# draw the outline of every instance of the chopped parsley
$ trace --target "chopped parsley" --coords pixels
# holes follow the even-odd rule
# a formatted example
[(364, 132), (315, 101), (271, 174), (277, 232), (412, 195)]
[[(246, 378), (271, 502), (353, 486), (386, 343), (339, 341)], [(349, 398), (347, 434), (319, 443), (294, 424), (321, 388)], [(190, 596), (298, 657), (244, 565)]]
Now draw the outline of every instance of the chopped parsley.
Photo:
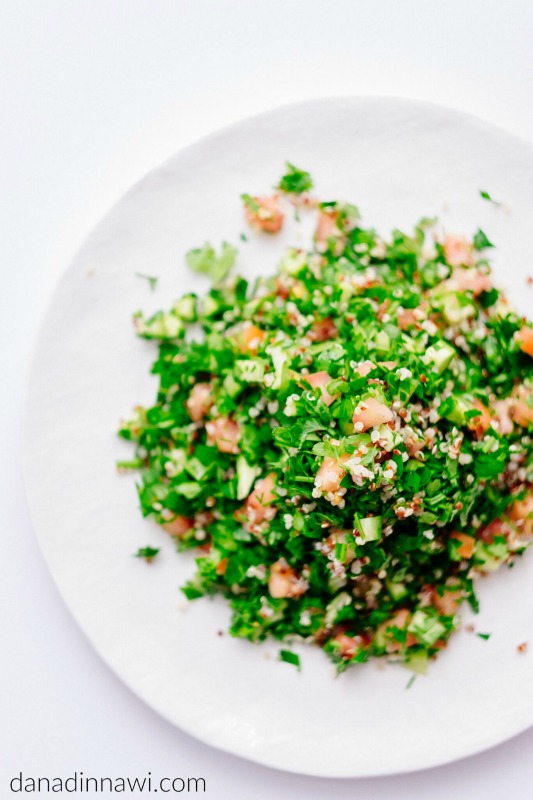
[(149, 286), (152, 291), (154, 291), (157, 285), (159, 278), (155, 276), (148, 275), (141, 273), (135, 273), (136, 277), (138, 277), (147, 281)]
[(250, 211), (255, 214), (259, 212), (261, 208), (260, 202), (253, 197), (249, 193), (242, 193), (241, 198), (245, 207)]
[(287, 172), (281, 178), (277, 187), (281, 191), (286, 193), (299, 195), (309, 191), (313, 188), (313, 182), (309, 172), (302, 170), (287, 162), (286, 165)]
[(135, 557), (144, 559), (148, 562), (151, 562), (160, 551), (158, 548), (154, 548), (147, 546), (148, 547), (139, 548), (137, 552), (135, 553)]
[(481, 198), (497, 206), (501, 205), (501, 203), (493, 199), (487, 191), (481, 190), (479, 192)]
[[(511, 309), (494, 283), (484, 250), (494, 247), (481, 229), (470, 238), (439, 233), (437, 219), (423, 219), (409, 232), (394, 230), (387, 238), (365, 225), (355, 204), (328, 200), (305, 212), (316, 215), (315, 235), (308, 246), (281, 251), (277, 270), (252, 282), (230, 272), (237, 250), (225, 242), (219, 255), (210, 244), (186, 254), (188, 266), (210, 276), (214, 286), (201, 298), (188, 294), (146, 320), (140, 312), (134, 318), (137, 335), (156, 340), (158, 348), (152, 370), (160, 383), (152, 406), (136, 408), (119, 431), (136, 451), (123, 468), (139, 468), (138, 492), (142, 514), (156, 520), (174, 540), (178, 551), (197, 550), (196, 571), (182, 590), (188, 599), (224, 594), (232, 610), (230, 634), (252, 641), (314, 642), (334, 661), (338, 673), (376, 656), (395, 660), (421, 675), (460, 624), (459, 611), (464, 601), (477, 611), (476, 578), (509, 564), (526, 550), (533, 533), (533, 330)], [(256, 229), (276, 233), (283, 223), (285, 197), (255, 199), (242, 195)], [(278, 187), (289, 194), (312, 186), (308, 174), (290, 165)], [(283, 648), (280, 659), (299, 667), (299, 656)], [(187, 336), (189, 324), (198, 323), (202, 336)], [(142, 547), (138, 557), (153, 557), (158, 550)]]
[(478, 229), (473, 238), (473, 245), (476, 250), (481, 250), (495, 247), (490, 241), (484, 232), (480, 229)]
[(237, 249), (226, 242), (222, 243), (220, 255), (217, 255), (214, 248), (210, 243), (206, 242), (203, 247), (191, 250), (186, 255), (186, 262), (189, 268), (197, 272), (206, 274), (211, 279), (213, 283), (219, 283), (226, 277), (234, 265), (237, 253)]
[(299, 672), (301, 668), (299, 656), (295, 653), (291, 651), (281, 649), (279, 655), (279, 660), (290, 664), (295, 666)]

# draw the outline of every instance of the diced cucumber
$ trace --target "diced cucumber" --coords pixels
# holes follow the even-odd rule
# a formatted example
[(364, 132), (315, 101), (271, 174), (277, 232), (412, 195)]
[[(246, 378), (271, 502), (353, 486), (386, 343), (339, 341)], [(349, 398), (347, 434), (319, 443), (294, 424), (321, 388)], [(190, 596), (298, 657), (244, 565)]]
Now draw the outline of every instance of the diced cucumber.
[(409, 592), (406, 584), (400, 582), (386, 581), (386, 586), (390, 596), (394, 601), (398, 601), (406, 597)]
[(243, 318), (249, 320), (253, 320), (256, 314), (259, 307), (264, 300), (263, 297), (259, 296), (251, 299), (244, 304), (242, 311)]
[(353, 598), (346, 592), (341, 592), (326, 606), (325, 621), (326, 626), (334, 625), (337, 620), (338, 615), (342, 608), (353, 603)]
[(463, 395), (452, 395), (444, 401), (445, 405), (442, 416), (449, 421), (461, 426), (465, 425), (467, 421), (466, 413), (470, 411), (475, 410), (474, 399), (472, 395), (467, 394)]
[(440, 342), (429, 347), (424, 355), (422, 360), (433, 368), (433, 370), (440, 374), (447, 368), (448, 368), (456, 354), (455, 350), (452, 346), (445, 342)]
[(227, 374), (223, 382), (223, 386), (228, 395), (233, 398), (236, 397), (243, 388), (242, 384), (237, 381), (232, 374)]
[(354, 527), (358, 532), (359, 536), (355, 539), (359, 543), (358, 539), (365, 543), (369, 541), (380, 541), (382, 537), (382, 516), (377, 516), (360, 518), (355, 514), (354, 521)]
[(250, 383), (259, 383), (263, 380), (265, 372), (265, 367), (264, 362), (260, 359), (243, 359), (235, 361), (235, 377), (240, 380)]
[(454, 404), (452, 408), (445, 416), (445, 418), (454, 423), (460, 425), (464, 425), (466, 422), (466, 413), (470, 407), (462, 398), (453, 398)]
[(433, 645), (442, 635), (446, 633), (446, 628), (438, 619), (421, 610), (417, 610), (414, 614), (408, 626), (407, 630), (415, 635), (418, 640), (429, 646)]
[(210, 293), (203, 298), (202, 309), (202, 316), (206, 317), (210, 317), (215, 315), (221, 309), (221, 304), (219, 300)]
[(373, 642), (374, 647), (379, 651), (385, 650), (387, 644), (389, 640), (387, 636), (384, 631), (378, 628), (375, 633), (374, 637)]
[(383, 353), (388, 353), (390, 349), (390, 338), (386, 331), (380, 330), (374, 338), (375, 345), (378, 352)]
[(428, 659), (428, 653), (424, 650), (420, 650), (410, 654), (404, 662), (405, 667), (416, 674), (423, 675), (427, 673)]
[(197, 318), (197, 296), (191, 293), (185, 295), (176, 302), (174, 306), (174, 311), (179, 318), (186, 322), (194, 322)]
[(449, 538), (447, 543), (448, 547), (448, 552), (451, 560), (460, 562), (464, 559), (458, 552), (463, 545), (463, 543), (458, 539), (453, 538)]
[(382, 442), (385, 442), (383, 449), (389, 452), (399, 445), (403, 440), (401, 436), (395, 432), (391, 430), (389, 426), (384, 424), (380, 424), (377, 429), (380, 437), (380, 447)]
[(285, 386), (288, 381), (289, 374), (288, 369), (288, 354), (286, 350), (280, 346), (272, 346), (266, 349), (272, 359), (274, 367), (274, 380), (271, 385), (271, 389), (279, 389)]
[(237, 483), (237, 500), (242, 500), (249, 495), (255, 480), (259, 475), (261, 470), (259, 466), (249, 464), (244, 456), (240, 455), (236, 461)]
[(185, 467), (187, 471), (195, 480), (200, 481), (206, 472), (207, 471), (207, 467), (195, 457), (192, 457), (187, 459), (185, 463)]
[(176, 338), (183, 332), (184, 328), (183, 321), (172, 312), (168, 313), (158, 312), (147, 320), (144, 320), (141, 313), (134, 315), (135, 325), (137, 334), (143, 338), (152, 339), (163, 339), (167, 340)]
[(509, 556), (509, 551), (505, 541), (496, 541), (492, 543), (487, 543), (482, 541), (478, 541), (475, 546), (473, 558), (475, 566), (483, 572), (490, 572), (498, 569), (501, 565)]
[(474, 304), (470, 302), (465, 302), (463, 298), (451, 293), (445, 297), (442, 307), (443, 314), (447, 321), (451, 325), (458, 325), (471, 317), (476, 315), (476, 309)]
[(281, 272), (284, 272), (290, 275), (296, 275), (306, 264), (307, 260), (307, 256), (304, 251), (293, 248), (289, 248), (279, 264), (279, 268)]

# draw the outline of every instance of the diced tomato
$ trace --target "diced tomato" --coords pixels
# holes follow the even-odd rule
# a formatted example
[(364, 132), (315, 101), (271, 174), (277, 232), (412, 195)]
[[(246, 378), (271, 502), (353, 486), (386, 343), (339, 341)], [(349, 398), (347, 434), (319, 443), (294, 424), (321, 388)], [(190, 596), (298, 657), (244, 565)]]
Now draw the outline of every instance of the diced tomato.
[(252, 201), (258, 208), (253, 208), (245, 204), (245, 216), (249, 224), (253, 227), (259, 230), (270, 233), (276, 233), (281, 229), (284, 219), (284, 215), (279, 206), (279, 199), (277, 194), (271, 196), (253, 197)]
[(266, 335), (266, 331), (251, 323), (245, 325), (238, 337), (239, 343), (239, 349), (243, 352), (250, 352), (255, 353), (263, 341)]
[(274, 492), (276, 477), (276, 473), (270, 473), (264, 478), (257, 480), (253, 490), (246, 500), (245, 505), (245, 511), (247, 519), (251, 525), (256, 525), (262, 523), (266, 517), (272, 519), (275, 515), (277, 511), (276, 507), (272, 505), (277, 496)]
[(512, 396), (513, 400), (510, 413), (513, 421), (523, 427), (527, 427), (533, 423), (533, 407), (528, 404), (531, 399), (533, 393), (533, 389), (527, 389), (524, 385), (520, 385), (513, 390)]
[(348, 660), (352, 659), (358, 652), (367, 648), (370, 642), (370, 637), (363, 635), (347, 635), (345, 632), (341, 631), (333, 637), (331, 641), (337, 645), (336, 652), (342, 658)]
[(451, 538), (460, 542), (460, 546), (457, 549), (457, 553), (461, 558), (470, 559), (474, 551), (476, 541), (474, 537), (454, 530), (450, 535)]
[(336, 556), (335, 552), (338, 545), (346, 544), (346, 550), (344, 559), (342, 559), (342, 563), (348, 564), (354, 560), (355, 554), (354, 540), (352, 531), (343, 530), (339, 528), (330, 528), (328, 532), (329, 534), (325, 542), (328, 551)]
[(441, 596), (436, 590), (433, 594), (432, 600), (433, 604), (440, 614), (444, 616), (454, 616), (459, 606), (458, 598), (453, 597), (451, 592), (445, 592)]
[(343, 235), (337, 224), (338, 218), (338, 212), (333, 210), (319, 209), (318, 218), (315, 234), (315, 241), (319, 250), (325, 250), (330, 240), (336, 240)]
[(335, 338), (338, 334), (338, 330), (331, 317), (327, 317), (320, 320), (315, 320), (308, 334), (313, 341), (322, 342)]
[(346, 473), (346, 469), (335, 459), (331, 457), (325, 457), (323, 462), (318, 471), (315, 477), (315, 486), (323, 492), (334, 492), (338, 490), (341, 482)]
[(307, 290), (303, 282), (298, 280), (294, 280), (291, 287), (291, 291), (293, 296), (297, 299), (301, 299), (306, 296)]
[(383, 624), (387, 627), (393, 626), (402, 629), (407, 626), (409, 620), (411, 615), (408, 609), (401, 608), (390, 618)]
[(254, 488), (248, 499), (248, 503), (254, 507), (263, 507), (273, 502), (277, 496), (274, 492), (274, 490), (276, 479), (276, 473), (272, 472), (267, 475), (267, 476), (256, 481)]
[(275, 291), (276, 295), (286, 300), (290, 297), (290, 288), (285, 281), (283, 281), (278, 277), (275, 281)]
[(487, 275), (474, 268), (469, 268), (455, 267), (451, 276), (446, 283), (452, 290), (464, 292), (465, 291), (471, 291), (475, 297), (485, 291), (489, 291), (492, 287), (492, 282), (489, 275)]
[(270, 567), (268, 583), (268, 588), (270, 595), (274, 598), (297, 598), (304, 594), (307, 589), (307, 582), (301, 578), (292, 567), (290, 567), (285, 559), (281, 558)]
[(531, 489), (524, 499), (515, 501), (508, 509), (507, 514), (510, 520), (516, 524), (520, 532), (528, 536), (533, 534), (533, 492)]
[(487, 431), (491, 424), (492, 418), (488, 408), (480, 401), (476, 399), (473, 403), (474, 408), (480, 412), (480, 415), (470, 418), (467, 423), (468, 428), (474, 432), (479, 438)]
[(520, 349), (528, 355), (533, 357), (533, 328), (525, 326), (515, 334), (515, 338), (519, 345)]
[(373, 362), (369, 360), (365, 360), (359, 364), (356, 370), (361, 377), (366, 377), (372, 370), (376, 368), (376, 366)]
[(484, 526), (477, 531), (477, 537), (483, 541), (489, 544), (493, 543), (495, 536), (499, 536), (504, 535), (504, 523), (502, 519), (497, 518), (488, 524), (489, 525)]
[(353, 422), (357, 429), (364, 431), (372, 427), (387, 423), (393, 420), (394, 416), (392, 411), (386, 405), (375, 398), (367, 398), (366, 400), (359, 403), (359, 410), (356, 410), (353, 415)]
[(497, 518), (490, 523), (479, 530), (477, 535), (482, 540), (489, 544), (493, 543), (495, 536), (503, 536), (507, 537), (511, 533), (510, 526), (527, 536), (533, 535), (533, 490), (530, 488), (524, 499), (515, 501), (510, 505), (502, 518)]
[(426, 443), (425, 439), (418, 438), (417, 436), (412, 435), (405, 440), (405, 444), (409, 455), (412, 458), (416, 457), (416, 455), (426, 447)]
[[(369, 360), (365, 360), (360, 363), (356, 369), (356, 371), (361, 377), (365, 377), (374, 369), (376, 369), (376, 364)], [(396, 362), (392, 361), (378, 361), (377, 364), (378, 365), (385, 368), (389, 370), (396, 368)]]
[(204, 528), (211, 524), (215, 521), (215, 516), (212, 511), (207, 510), (203, 510), (197, 512), (194, 519), (195, 525), (200, 528)]
[(451, 267), (470, 266), (474, 264), (473, 248), (472, 244), (464, 237), (452, 235), (447, 235), (444, 240), (443, 244), (443, 248), (446, 261)]
[(221, 560), (218, 564), (215, 569), (216, 575), (220, 576), (224, 575), (227, 567), (228, 562), (228, 558), (226, 557)]
[(447, 586), (441, 595), (435, 588), (432, 592), (432, 603), (442, 616), (451, 616), (455, 615), (459, 607), (463, 597), (462, 592), (460, 589), (453, 588), (451, 584)]
[(211, 383), (199, 382), (194, 385), (186, 402), (186, 408), (192, 420), (196, 422), (201, 420), (206, 415), (213, 403), (213, 399), (212, 392), (213, 388)]
[(225, 417), (220, 417), (206, 423), (207, 441), (208, 445), (215, 445), (220, 452), (235, 454), (239, 453), (240, 428), (238, 423), (233, 419)]
[(398, 327), (402, 330), (406, 330), (409, 328), (414, 326), (417, 322), (417, 321), (412, 309), (403, 309), (397, 316), (397, 323)]
[(173, 536), (182, 536), (192, 528), (194, 524), (194, 520), (190, 518), (182, 516), (176, 516), (170, 521), (163, 523), (162, 527), (170, 534)]
[(506, 435), (512, 433), (513, 429), (513, 422), (511, 414), (512, 412), (513, 401), (510, 397), (506, 399), (497, 401), (494, 404), (494, 410), (495, 414), (494, 418), (498, 423), (498, 430), (501, 434)]
[[(394, 633), (389, 629), (393, 627), (403, 630), (408, 626), (411, 616), (411, 614), (408, 609), (402, 608), (379, 626), (377, 630), (378, 636), (383, 636), (388, 640), (385, 649), (390, 653), (397, 652), (402, 649), (402, 644), (394, 639)], [(416, 636), (408, 632), (406, 635), (405, 647), (409, 647), (417, 644)]]
[(307, 382), (315, 389), (320, 389), (322, 400), (329, 407), (339, 395), (331, 395), (326, 389), (327, 384), (331, 382), (332, 378), (326, 371), (320, 371), (318, 372), (309, 374), (304, 377), (306, 382)]

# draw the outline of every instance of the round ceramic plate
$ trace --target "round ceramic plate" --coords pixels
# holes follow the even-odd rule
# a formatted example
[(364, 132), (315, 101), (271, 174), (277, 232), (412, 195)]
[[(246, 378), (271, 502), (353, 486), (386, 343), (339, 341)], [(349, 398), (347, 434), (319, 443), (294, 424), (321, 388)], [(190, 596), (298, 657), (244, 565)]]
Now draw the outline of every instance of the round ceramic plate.
[[(94, 229), (57, 287), (38, 337), (25, 413), (23, 459), (29, 501), (38, 536), (55, 579), (69, 608), (101, 656), (129, 687), (165, 717), (203, 741), (261, 763), (296, 772), (325, 776), (379, 775), (433, 766), (477, 752), (516, 734), (533, 723), (533, 653), (518, 655), (516, 647), (531, 636), (533, 621), (533, 554), (478, 584), (482, 610), (475, 622), (476, 630), (493, 634), (488, 641), (464, 631), (453, 637), (448, 650), (406, 691), (409, 673), (399, 666), (370, 663), (333, 678), (331, 663), (314, 647), (301, 645), (302, 673), (277, 660), (278, 644), (255, 645), (216, 634), (227, 627), (229, 613), (224, 601), (198, 600), (185, 607), (178, 588), (193, 571), (192, 556), (176, 555), (172, 541), (154, 524), (140, 517), (133, 476), (118, 476), (114, 461), (130, 456), (130, 448), (116, 437), (117, 422), (137, 403), (152, 403), (156, 380), (147, 373), (156, 347), (133, 336), (131, 312), (166, 307), (184, 290), (204, 291), (206, 283), (185, 269), (183, 253), (207, 240), (239, 244), (238, 268), (247, 276), (272, 271), (284, 244), (299, 244), (309, 236), (311, 219), (290, 223), (280, 237), (238, 238), (243, 226), (240, 193), (268, 191), (280, 176), (286, 159), (311, 171), (321, 199), (348, 198), (359, 206), (365, 223), (387, 232), (394, 227), (410, 227), (422, 216), (440, 215), (448, 231), (471, 233), (480, 225), (497, 245), (494, 255), (495, 276), (524, 314), (531, 305), (529, 232), (533, 215), (533, 147), (475, 119), (450, 110), (409, 101), (380, 98), (347, 98), (314, 101), (279, 109), (227, 128), (180, 152), (133, 187)], [(163, 550), (150, 566), (130, 555), (146, 544)], [(136, 272), (160, 277), (155, 292)], [(487, 190), (503, 207), (481, 200), (479, 190)]]

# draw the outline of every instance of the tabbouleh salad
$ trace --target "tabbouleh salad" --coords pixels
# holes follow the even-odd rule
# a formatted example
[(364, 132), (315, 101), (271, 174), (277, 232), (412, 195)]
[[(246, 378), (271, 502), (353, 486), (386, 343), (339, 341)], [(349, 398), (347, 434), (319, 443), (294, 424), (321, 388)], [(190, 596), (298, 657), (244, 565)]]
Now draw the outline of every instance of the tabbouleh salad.
[[(222, 592), (232, 608), (231, 635), (256, 642), (271, 637), (288, 642), (302, 640), (320, 645), (340, 670), (381, 655), (421, 673), (461, 623), (457, 612), (464, 601), (476, 610), (475, 579), (506, 565), (526, 549), (533, 533), (533, 327), (511, 309), (492, 281), (488, 257), (492, 244), (481, 229), (469, 238), (444, 233), (435, 219), (424, 219), (408, 234), (396, 229), (387, 240), (362, 224), (358, 209), (348, 202), (315, 200), (310, 174), (289, 164), (272, 196), (241, 195), (250, 235), (275, 235), (289, 211), (317, 216), (311, 249), (291, 247), (283, 253), (276, 272), (251, 284), (231, 273), (237, 249), (224, 242), (219, 253), (210, 244), (186, 254), (187, 265), (212, 277), (213, 287), (203, 298), (187, 293), (168, 310), (147, 318), (135, 314), (137, 335), (158, 341), (159, 353), (152, 370), (160, 377), (156, 402), (122, 423), (120, 435), (136, 444), (136, 458), (120, 466), (140, 469), (138, 489), (142, 513), (155, 519), (174, 539), (178, 550), (199, 549), (196, 573), (182, 589), (188, 599)], [(282, 659), (298, 665), (298, 655), (282, 649)], [(189, 336), (190, 325), (201, 328), (202, 336)]]

